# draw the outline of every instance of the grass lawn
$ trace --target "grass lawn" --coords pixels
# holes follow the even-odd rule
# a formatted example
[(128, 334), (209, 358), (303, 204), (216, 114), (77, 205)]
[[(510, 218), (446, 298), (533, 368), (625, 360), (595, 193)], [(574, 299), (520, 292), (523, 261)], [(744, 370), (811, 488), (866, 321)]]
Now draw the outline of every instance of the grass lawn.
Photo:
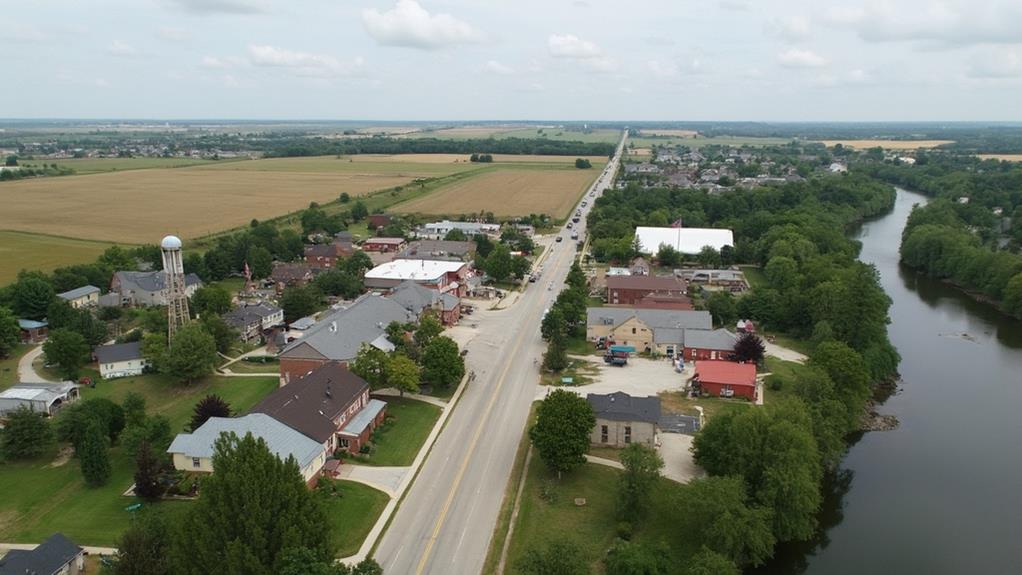
[(757, 266), (747, 265), (749, 266), (740, 266), (740, 268), (744, 274), (746, 279), (750, 286), (754, 288), (759, 287), (766, 287), (767, 281), (763, 269)]
[(591, 446), (590, 448), (589, 455), (615, 461), (620, 461), (620, 457), (622, 449), (606, 446)]
[(663, 411), (669, 413), (673, 413), (697, 416), (699, 412), (694, 408), (697, 406), (702, 407), (706, 418), (711, 419), (718, 413), (728, 410), (747, 408), (753, 404), (743, 399), (730, 399), (715, 397), (691, 398), (684, 392), (663, 392), (659, 394)]
[[(569, 363), (568, 368), (559, 373), (541, 372), (540, 384), (548, 386), (581, 386), (593, 383), (592, 377), (598, 373), (598, 368), (591, 363), (585, 360), (575, 359), (569, 359)], [(565, 384), (561, 382), (563, 377), (569, 377), (573, 378), (572, 384)]]
[(771, 335), (774, 337), (774, 343), (779, 346), (793, 350), (808, 356), (812, 351), (810, 344), (805, 340), (794, 338), (784, 334), (770, 332), (762, 336)]
[[(586, 464), (558, 480), (556, 474), (549, 472), (540, 459), (534, 454), (529, 466), (518, 518), (512, 538), (508, 561), (509, 572), (514, 572), (517, 563), (529, 549), (543, 549), (551, 540), (570, 539), (579, 545), (597, 572), (602, 572), (602, 557), (615, 540), (618, 521), (616, 514), (618, 470), (595, 464)], [(680, 565), (691, 551), (683, 544), (686, 539), (677, 527), (675, 506), (671, 501), (682, 485), (661, 478), (659, 485), (652, 490), (652, 500), (648, 517), (634, 526), (633, 541), (666, 542), (671, 550), (673, 563)], [(575, 506), (575, 498), (585, 498), (585, 506)]]
[(237, 373), (251, 374), (260, 373), (279, 373), (279, 360), (275, 360), (263, 363), (246, 361), (243, 359), (226, 367), (232, 372)]
[(377, 466), (410, 466), (440, 415), (442, 409), (435, 405), (414, 399), (388, 396), (383, 399), (387, 402), (387, 423), (375, 433), (373, 441), (377, 450), (367, 459), (357, 458), (362, 463)]
[(19, 379), (17, 370), (19, 359), (31, 350), (33, 346), (22, 344), (18, 344), (11, 352), (8, 357), (0, 360), (0, 391), (4, 390), (18, 382)]
[(567, 353), (573, 355), (602, 355), (603, 351), (595, 348), (595, 344), (583, 337), (577, 337), (573, 338), (569, 338), (566, 347)]
[(346, 557), (356, 553), (389, 501), (389, 495), (363, 484), (344, 480), (334, 480), (333, 483), (337, 490), (335, 495), (324, 491), (322, 495), (328, 518), (333, 528), (333, 537), (339, 557)]
[[(138, 500), (120, 495), (132, 484), (135, 463), (117, 446), (110, 450), (112, 473), (107, 485), (97, 488), (88, 488), (81, 477), (78, 460), (72, 459), (56, 466), (58, 446), (54, 445), (48, 453), (34, 460), (3, 463), (0, 467), (0, 505), (0, 541), (21, 542), (39, 542), (58, 530), (82, 545), (112, 546), (128, 524), (131, 514), (123, 509)], [(228, 378), (211, 376), (186, 387), (158, 374), (107, 381), (99, 380), (95, 389), (82, 388), (82, 398), (103, 397), (120, 402), (129, 391), (140, 393), (146, 398), (148, 413), (168, 416), (173, 430), (183, 429), (190, 417), (195, 403), (209, 392), (221, 395), (239, 413), (244, 412), (277, 387), (277, 378)], [(180, 513), (187, 508), (188, 502), (161, 502), (147, 505), (165, 512)]]

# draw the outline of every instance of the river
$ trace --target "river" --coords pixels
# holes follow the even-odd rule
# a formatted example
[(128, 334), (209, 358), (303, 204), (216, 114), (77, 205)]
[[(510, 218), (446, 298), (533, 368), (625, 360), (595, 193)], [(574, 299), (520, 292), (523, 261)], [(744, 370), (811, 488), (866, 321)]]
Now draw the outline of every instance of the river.
[(774, 561), (755, 573), (783, 574), (802, 573), (817, 575), (1011, 573), (1022, 572), (1022, 545), (1016, 532), (1022, 512), (1022, 324), (944, 284), (922, 277), (898, 265), (900, 235), (914, 203), (926, 203), (926, 197), (899, 189), (895, 206), (889, 214), (864, 224), (855, 236), (863, 243), (860, 259), (878, 267), (883, 288), (893, 301), (889, 337), (901, 355), (902, 387), (878, 411), (898, 417), (901, 426), (894, 431), (866, 433), (851, 446), (836, 480), (828, 482), (826, 502), (820, 516), (822, 530), (815, 541), (779, 546)]

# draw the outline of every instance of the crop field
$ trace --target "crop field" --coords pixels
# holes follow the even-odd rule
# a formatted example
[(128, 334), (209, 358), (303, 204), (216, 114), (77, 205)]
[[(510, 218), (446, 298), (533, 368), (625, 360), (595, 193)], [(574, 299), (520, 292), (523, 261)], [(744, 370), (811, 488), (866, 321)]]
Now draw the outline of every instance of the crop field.
[(5, 285), (13, 281), (21, 269), (49, 271), (62, 266), (85, 262), (91, 262), (112, 244), (61, 237), (2, 230), (0, 230), (0, 285)]
[(991, 159), (1012, 162), (1022, 162), (1022, 154), (977, 154), (977, 157), (983, 160), (987, 160)]
[(491, 137), (496, 137), (503, 134), (520, 128), (516, 126), (510, 126), (490, 125), (488, 126), (464, 126), (436, 129), (427, 129), (403, 134), (404, 137), (421, 138), (458, 139), (483, 139)]
[(667, 137), (690, 138), (695, 136), (699, 133), (693, 130), (671, 129), (645, 129), (640, 130), (640, 134), (645, 136), (662, 137)]
[(850, 147), (860, 149), (879, 147), (891, 150), (910, 150), (934, 148), (942, 145), (949, 144), (954, 142), (950, 140), (894, 140), (872, 139), (866, 139), (862, 140), (823, 140), (820, 142), (831, 148), (837, 144), (841, 144), (845, 147)]
[(32, 160), (26, 159), (20, 162), (24, 165), (53, 164), (74, 169), (77, 175), (129, 170), (160, 168), (176, 168), (212, 164), (219, 164), (232, 162), (237, 160), (209, 160), (190, 158), (159, 158), (141, 157), (139, 158), (92, 158), (53, 160), (48, 159)]
[(271, 172), (183, 168), (139, 170), (79, 176), (66, 176), (16, 181), (2, 184), (4, 207), (0, 212), (0, 229), (5, 229), (125, 243), (153, 243), (168, 232), (190, 238), (243, 225), (253, 218), (266, 219), (306, 207), (311, 201), (324, 202), (335, 199), (344, 191), (355, 197), (376, 190), (404, 184), (412, 180), (412, 176), (332, 173)]
[(460, 140), (493, 138), (497, 139), (510, 138), (521, 138), (526, 139), (545, 138), (556, 141), (608, 142), (615, 143), (620, 139), (621, 131), (613, 129), (594, 129), (587, 132), (572, 130), (556, 126), (496, 126), (466, 126), (417, 132), (406, 134), (402, 137), (425, 138), (456, 139)]
[(544, 213), (560, 218), (567, 216), (579, 197), (599, 174), (603, 164), (594, 164), (593, 168), (588, 170), (529, 167), (499, 167), (445, 186), (430, 194), (397, 205), (394, 209), (400, 213), (415, 213), (435, 215), (453, 215), (485, 211), (492, 212), (497, 216), (520, 216), (535, 213)]

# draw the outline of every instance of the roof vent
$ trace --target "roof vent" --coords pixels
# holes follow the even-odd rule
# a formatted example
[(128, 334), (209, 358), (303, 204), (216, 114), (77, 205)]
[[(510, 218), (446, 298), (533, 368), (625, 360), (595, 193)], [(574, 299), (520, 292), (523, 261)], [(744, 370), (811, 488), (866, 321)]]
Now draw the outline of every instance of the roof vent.
[(614, 395), (610, 395), (609, 400), (612, 404), (615, 400), (615, 399)]

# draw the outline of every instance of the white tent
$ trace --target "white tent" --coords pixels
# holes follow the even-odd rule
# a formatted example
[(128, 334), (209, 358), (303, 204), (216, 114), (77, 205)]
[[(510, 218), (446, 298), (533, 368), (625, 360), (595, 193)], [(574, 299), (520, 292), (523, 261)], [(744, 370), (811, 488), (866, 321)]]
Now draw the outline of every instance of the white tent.
[(684, 254), (697, 254), (707, 245), (719, 251), (725, 245), (734, 246), (733, 233), (730, 229), (653, 227), (636, 227), (636, 236), (640, 244), (640, 252), (654, 254), (659, 250), (660, 246), (665, 244)]

